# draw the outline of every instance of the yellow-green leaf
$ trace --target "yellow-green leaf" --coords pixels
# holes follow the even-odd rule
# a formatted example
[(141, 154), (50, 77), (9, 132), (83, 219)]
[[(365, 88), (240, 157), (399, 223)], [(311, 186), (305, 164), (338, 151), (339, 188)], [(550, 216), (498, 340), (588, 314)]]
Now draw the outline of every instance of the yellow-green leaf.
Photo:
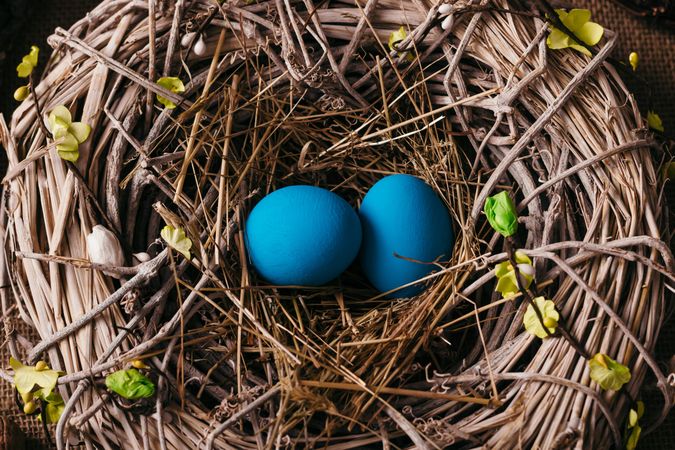
[[(45, 399), (46, 403), (44, 404), (46, 421), (49, 424), (53, 423), (57, 423), (63, 412), (65, 407), (64, 401), (60, 394), (56, 392), (52, 392), (49, 397)], [(37, 417), (41, 421), (41, 415)]]
[(575, 33), (582, 41), (588, 45), (592, 46), (597, 44), (601, 39), (604, 33), (604, 28), (600, 25), (596, 23), (592, 22), (587, 22), (581, 26), (580, 29), (576, 30)]
[(39, 48), (35, 45), (31, 46), (31, 50), (28, 55), (24, 56), (23, 59), (24, 61), (30, 63), (33, 67), (37, 66), (39, 53)]
[(649, 128), (660, 132), (664, 132), (664, 128), (663, 123), (659, 115), (656, 113), (652, 111), (648, 111), (647, 120)]
[[(407, 33), (404, 27), (402, 25), (398, 30), (391, 33), (389, 37), (388, 44), (390, 50), (396, 51), (401, 54), (405, 52), (398, 51), (397, 47), (399, 43), (403, 41), (407, 37)], [(408, 53), (407, 58), (410, 62), (414, 59), (412, 54)]]
[[(185, 87), (183, 83), (179, 78), (175, 77), (162, 77), (157, 80), (157, 84), (162, 87), (174, 93), (181, 93), (185, 91)], [(168, 109), (174, 109), (177, 105), (167, 98), (157, 94), (156, 99)]]
[(26, 55), (22, 58), (22, 62), (17, 66), (17, 73), (19, 77), (23, 78), (27, 78), (32, 72), (37, 65), (38, 60), (39, 48), (36, 46), (31, 46), (31, 50), (28, 55)]
[(91, 127), (81, 122), (72, 122), (72, 116), (69, 109), (62, 105), (58, 105), (50, 113), (48, 117), (48, 127), (54, 139), (59, 141), (56, 148), (59, 155), (62, 159), (74, 162), (78, 160), (79, 156), (79, 144), (83, 143), (88, 137), (91, 131)]
[(638, 423), (639, 419), (641, 419), (644, 413), (645, 407), (643, 401), (638, 401), (635, 409), (631, 408), (629, 412), (628, 425), (629, 428), (635, 427)]
[(138, 369), (142, 369), (147, 370), (151, 368), (141, 359), (136, 359), (131, 362), (132, 366)]
[(556, 28), (552, 28), (550, 33), (547, 39), (547, 44), (550, 49), (557, 50), (567, 48), (570, 46), (570, 37), (562, 31)]
[(20, 78), (25, 78), (29, 76), (33, 69), (31, 65), (24, 62), (21, 62), (17, 67), (17, 73)]
[[(61, 416), (65, 408), (65, 404), (62, 402), (58, 404), (47, 403), (45, 407), (45, 412), (46, 420), (48, 424), (53, 424), (57, 423)], [(41, 418), (39, 415), (38, 417), (40, 420)]]
[(402, 25), (398, 30), (391, 33), (389, 37), (388, 43), (389, 49), (393, 51), (397, 51), (396, 45), (401, 42), (407, 37), (407, 33), (404, 27)]
[[(568, 12), (562, 9), (557, 9), (556, 12), (561, 21), (574, 35), (576, 39), (590, 46), (596, 45), (601, 39), (604, 34), (604, 29), (601, 25), (590, 21), (591, 13), (588, 9), (573, 9)], [(576, 50), (588, 56), (592, 56), (590, 52), (584, 45), (580, 45), (563, 31), (550, 24), (550, 33), (547, 39), (547, 46), (554, 50), (569, 48)]]
[(675, 179), (675, 162), (670, 162), (665, 164), (662, 170), (662, 172), (664, 179)]
[(641, 434), (641, 429), (640, 425), (636, 425), (630, 429), (631, 431), (626, 442), (626, 450), (634, 450), (637, 448), (637, 444)]
[(153, 396), (155, 392), (155, 384), (148, 378), (135, 369), (130, 369), (126, 370), (121, 370), (107, 375), (105, 381), (106, 386), (112, 391), (125, 398), (132, 400), (137, 400), (143, 398), (148, 398)]
[(628, 426), (631, 427), (635, 427), (638, 423), (638, 414), (636, 410), (632, 409), (630, 409), (629, 414)]
[(633, 450), (636, 448), (641, 432), (641, 428), (639, 424), (639, 419), (641, 419), (644, 413), (645, 405), (644, 407), (644, 402), (638, 400), (636, 409), (630, 409), (629, 414), (627, 426), (627, 430), (626, 445), (627, 450)]
[(641, 419), (644, 414), (645, 410), (645, 405), (643, 401), (637, 401), (637, 411), (638, 419)]
[(629, 55), (629, 62), (633, 70), (636, 71), (639, 63), (639, 57), (637, 52), (631, 52)]
[(10, 365), (14, 371), (13, 383), (20, 394), (26, 394), (33, 391), (35, 397), (45, 399), (51, 394), (56, 385), (58, 378), (62, 373), (48, 368), (43, 370), (38, 370), (33, 366), (26, 366), (14, 358), (10, 357)]
[(563, 9), (557, 9), (555, 10), (559, 17), (562, 23), (571, 31), (575, 32), (579, 29), (586, 23), (590, 20), (591, 16), (590, 10), (584, 9), (573, 9), (569, 11), (569, 12)]
[(86, 141), (91, 131), (91, 127), (87, 124), (80, 122), (72, 122), (69, 129), (70, 133), (74, 136), (78, 143), (80, 144)]
[(171, 248), (172, 248), (185, 256), (185, 258), (190, 259), (190, 250), (192, 246), (192, 242), (186, 235), (183, 229), (179, 227), (175, 228), (167, 224), (161, 231), (161, 236)]
[(65, 135), (59, 138), (60, 143), (56, 147), (58, 153), (61, 158), (68, 161), (75, 162), (79, 159), (79, 144), (76, 138), (70, 133), (66, 133)]
[[(501, 293), (504, 298), (510, 298), (519, 292), (515, 270), (509, 261), (505, 261), (496, 265), (495, 270), (495, 275), (498, 280), (495, 290)], [(522, 287), (528, 289), (534, 279), (534, 270), (531, 259), (521, 251), (515, 251), (515, 259), (521, 278), (525, 281)]]
[(48, 121), (49, 129), (55, 138), (59, 137), (68, 132), (69, 127), (72, 122), (72, 117), (70, 112), (64, 105), (59, 105), (54, 108), (50, 113), (48, 117)]
[(591, 379), (600, 385), (603, 390), (618, 390), (631, 379), (631, 374), (629, 368), (612, 359), (604, 354), (599, 353), (589, 360), (590, 374)]
[[(559, 314), (556, 309), (553, 301), (545, 299), (544, 297), (536, 297), (533, 302), (539, 310), (542, 316), (544, 324), (550, 333), (554, 333), (558, 324)], [(548, 334), (542, 325), (535, 310), (532, 305), (528, 305), (523, 319), (523, 323), (527, 332), (543, 339), (547, 338)]]
[(38, 403), (34, 401), (27, 401), (23, 406), (23, 412), (27, 415), (31, 415), (35, 413), (38, 407)]
[(570, 42), (569, 48), (576, 50), (585, 55), (590, 57), (591, 56), (592, 56), (591, 52), (585, 47), (577, 44), (571, 43)]

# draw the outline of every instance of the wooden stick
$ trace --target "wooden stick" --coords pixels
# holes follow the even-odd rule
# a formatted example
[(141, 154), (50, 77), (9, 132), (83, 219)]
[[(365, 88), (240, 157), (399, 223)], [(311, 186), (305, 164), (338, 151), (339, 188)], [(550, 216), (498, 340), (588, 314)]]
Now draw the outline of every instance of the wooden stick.
[[(183, 163), (177, 179), (173, 201), (177, 203), (181, 194), (189, 165), (194, 157), (193, 149), (197, 133), (199, 129), (203, 109), (199, 109), (195, 115), (193, 122)], [(224, 41), (225, 35), (225, 29), (222, 29), (219, 36), (217, 46), (211, 62), (208, 74), (202, 90), (201, 99), (205, 99), (207, 96), (212, 83), (214, 74), (217, 67), (219, 58)]]
[[(228, 176), (228, 163), (234, 113), (238, 101), (239, 75), (235, 75), (232, 80), (232, 84), (228, 92), (228, 110), (226, 118), (225, 135), (226, 136), (223, 145), (223, 153), (219, 175), (218, 192), (219, 192), (216, 217), (215, 236), (215, 244), (216, 248), (220, 248), (222, 239), (222, 225), (223, 217), (229, 209), (229, 191), (226, 187), (226, 179)], [(220, 252), (215, 251), (215, 260), (216, 264), (220, 264)]]
[(339, 390), (372, 392), (386, 394), (419, 398), (436, 399), (451, 401), (484, 405), (490, 404), (490, 399), (481, 398), (466, 396), (460, 396), (438, 392), (422, 391), (401, 388), (379, 387), (372, 387), (360, 386), (356, 384), (346, 383), (327, 382), (308, 380), (300, 380), (299, 383), (304, 386), (327, 389), (335, 389)]

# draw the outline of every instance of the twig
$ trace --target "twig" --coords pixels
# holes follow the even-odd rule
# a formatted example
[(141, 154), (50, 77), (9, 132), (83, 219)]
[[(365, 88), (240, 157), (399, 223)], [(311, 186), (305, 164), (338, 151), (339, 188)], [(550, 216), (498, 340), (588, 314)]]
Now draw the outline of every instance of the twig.
[(164, 251), (151, 260), (140, 265), (136, 274), (105, 300), (69, 324), (55, 332), (48, 338), (43, 340), (35, 346), (28, 356), (29, 363), (33, 364), (44, 351), (83, 327), (112, 305), (120, 301), (126, 293), (135, 288), (143, 285), (155, 277), (159, 269), (164, 265), (167, 258), (167, 250)]
[[(506, 248), (510, 263), (513, 268), (516, 275), (516, 282), (518, 290), (522, 293), (527, 302), (533, 309), (542, 328), (549, 337), (554, 335), (545, 324), (543, 315), (536, 303), (532, 294), (525, 286), (525, 281), (520, 272), (515, 258), (514, 243), (513, 237), (506, 238)], [(558, 322), (557, 328), (564, 338), (567, 340), (577, 353), (586, 359), (590, 359), (591, 356), (576, 338), (574, 338), (566, 328), (566, 324), (564, 320)]]
[(29, 86), (30, 92), (33, 97), (33, 104), (35, 107), (37, 118), (37, 122), (41, 130), (45, 137), (51, 136), (47, 126), (44, 120), (44, 117), (42, 113), (40, 104), (38, 96), (35, 87), (34, 80), (34, 76), (32, 72), (29, 75)]
[(340, 72), (344, 74), (348, 64), (352, 61), (354, 52), (360, 44), (364, 31), (365, 33), (368, 22), (377, 7), (379, 0), (368, 0), (365, 7), (362, 11), (363, 16), (359, 21), (353, 36), (345, 49), (341, 60), (338, 67)]
[(665, 420), (672, 406), (673, 401), (672, 396), (672, 389), (658, 364), (654, 359), (650, 353), (640, 341), (631, 331), (624, 322), (602, 298), (563, 260), (555, 254), (548, 252), (541, 252), (537, 254), (551, 260), (556, 264), (585, 291), (598, 306), (611, 318), (614, 323), (624, 334), (640, 353), (640, 355), (652, 370), (657, 379), (657, 387), (663, 392), (664, 402), (660, 417), (645, 431), (648, 433), (654, 429)]
[[(232, 79), (232, 84), (228, 91), (228, 109), (225, 127), (225, 140), (223, 144), (223, 150), (218, 187), (218, 198), (215, 229), (215, 249), (221, 248), (222, 232), (222, 223), (225, 213), (224, 209), (226, 202), (229, 202), (229, 190), (227, 190), (225, 185), (228, 174), (229, 158), (229, 154), (234, 113), (238, 100), (238, 93), (240, 76), (236, 75)], [(220, 252), (216, 250), (215, 257), (216, 264), (220, 264)]]
[[(619, 448), (622, 441), (620, 428), (616, 420), (612, 414), (612, 410), (600, 394), (591, 388), (582, 384), (567, 379), (541, 373), (519, 372), (503, 372), (494, 374), (494, 377), (498, 380), (515, 380), (529, 382), (542, 382), (560, 385), (580, 392), (591, 398), (595, 401), (606, 418), (612, 430), (615, 445)], [(486, 376), (482, 374), (471, 374), (445, 377), (444, 375), (440, 374), (437, 376), (445, 378), (446, 382), (458, 384), (462, 384), (474, 379), (486, 380)]]
[(610, 53), (616, 44), (617, 35), (613, 35), (600, 51), (582, 71), (578, 72), (558, 96), (550, 105), (544, 113), (540, 115), (530, 128), (525, 132), (514, 146), (510, 149), (508, 153), (499, 163), (486, 182), (475, 201), (471, 214), (472, 221), (474, 224), (487, 198), (503, 174), (520, 155), (534, 137), (551, 119), (573, 95), (577, 86), (584, 82), (602, 63)]
[(193, 105), (190, 101), (175, 93), (143, 77), (126, 66), (95, 49), (63, 29), (57, 27), (55, 31), (55, 36), (60, 42), (85, 54), (103, 63), (111, 70), (119, 74), (144, 87), (155, 94), (158, 94), (170, 100), (176, 104), (183, 106), (188, 109)]
[(91, 269), (123, 276), (132, 276), (138, 273), (139, 269), (139, 266), (129, 267), (125, 267), (94, 263), (86, 260), (76, 258), (64, 257), (56, 255), (52, 255), (18, 251), (14, 254), (21, 258), (33, 259), (48, 262), (55, 262), (59, 264), (71, 265), (71, 266), (79, 268)]
[(533, 199), (538, 195), (545, 191), (550, 187), (570, 176), (575, 174), (584, 169), (607, 159), (618, 154), (648, 146), (652, 140), (650, 139), (640, 139), (623, 144), (604, 152), (600, 153), (593, 157), (584, 160), (564, 171), (563, 171), (552, 178), (542, 183), (527, 195), (518, 205), (518, 210), (522, 210)]
[[(57, 450), (64, 450), (65, 446), (64, 444), (65, 432), (65, 428), (69, 421), (70, 416), (79, 400), (89, 386), (89, 382), (87, 379), (80, 381), (77, 387), (66, 403), (57, 423), (55, 434)], [(45, 421), (43, 417), (43, 422)]]
[[(148, 72), (148, 77), (150, 82), (155, 82), (156, 74), (156, 17), (155, 4), (156, 0), (148, 0), (148, 45), (149, 49)], [(145, 123), (145, 130), (148, 131), (150, 127), (152, 118), (153, 101), (153, 93), (148, 89), (146, 94)]]
[(178, 42), (180, 22), (183, 14), (184, 6), (184, 0), (176, 0), (174, 7), (174, 13), (168, 41), (166, 51), (163, 72), (163, 76), (168, 76), (171, 74), (172, 66), (172, 62), (177, 44)]
[[(197, 133), (201, 124), (202, 109), (198, 110), (195, 115), (189, 137), (184, 159), (177, 179), (173, 201), (177, 202), (181, 195), (185, 179), (189, 166), (195, 155), (193, 149)], [(206, 80), (204, 84), (200, 99), (201, 100), (206, 98), (213, 81), (213, 79), (218, 63), (225, 36), (225, 30), (222, 29), (219, 36), (217, 46), (213, 56)]]
[(468, 396), (460, 396), (436, 392), (424, 391), (400, 388), (393, 388), (384, 386), (372, 387), (361, 386), (357, 384), (349, 383), (326, 382), (310, 380), (300, 380), (299, 384), (305, 386), (326, 389), (333, 389), (350, 391), (369, 392), (374, 392), (378, 394), (388, 394), (408, 397), (421, 398), (436, 399), (448, 401), (485, 405), (489, 405), (491, 400), (487, 398), (474, 397)]

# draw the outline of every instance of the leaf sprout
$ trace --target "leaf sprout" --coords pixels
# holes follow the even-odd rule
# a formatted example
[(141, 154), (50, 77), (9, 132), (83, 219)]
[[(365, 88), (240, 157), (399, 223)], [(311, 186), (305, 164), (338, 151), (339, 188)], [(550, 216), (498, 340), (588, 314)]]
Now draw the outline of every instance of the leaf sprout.
[(621, 364), (604, 354), (598, 353), (589, 360), (590, 376), (592, 380), (599, 384), (602, 389), (618, 391), (626, 383), (631, 380), (631, 374), (629, 368)]
[(10, 365), (14, 371), (13, 383), (20, 395), (24, 403), (23, 408), (24, 413), (28, 415), (35, 414), (41, 401), (45, 410), (45, 414), (48, 423), (57, 423), (65, 405), (62, 397), (55, 389), (58, 379), (63, 373), (58, 371), (52, 370), (46, 362), (40, 361), (34, 366), (27, 366), (10, 356)]
[(662, 120), (658, 114), (653, 111), (648, 111), (647, 117), (647, 121), (649, 128), (658, 131), (662, 133), (665, 131)]
[(161, 232), (161, 236), (169, 246), (183, 255), (186, 259), (190, 259), (190, 250), (192, 246), (192, 241), (186, 236), (185, 232), (181, 227), (175, 228), (170, 225), (166, 225)]
[(638, 424), (643, 415), (645, 410), (644, 402), (638, 400), (636, 409), (630, 409), (626, 433), (626, 450), (635, 450), (641, 433), (641, 426)]
[(555, 307), (555, 303), (540, 296), (533, 299), (534, 304), (541, 314), (543, 321), (543, 326), (532, 304), (528, 305), (523, 319), (523, 323), (527, 332), (542, 339), (548, 338), (549, 334), (544, 328), (545, 326), (551, 334), (555, 332), (558, 325), (558, 321), (560, 317), (558, 312)]
[(404, 40), (407, 36), (407, 32), (402, 25), (398, 30), (391, 33), (388, 40), (388, 46), (391, 51), (395, 51), (400, 54), (407, 53), (406, 57), (410, 62), (414, 59), (412, 54), (408, 52), (403, 52), (398, 50), (398, 44)]
[[(495, 290), (501, 293), (504, 299), (512, 297), (519, 292), (518, 285), (514, 268), (509, 261), (505, 261), (495, 266), (495, 275), (498, 280)], [(521, 280), (524, 280), (523, 289), (528, 289), (534, 279), (534, 270), (531, 259), (521, 251), (516, 251), (514, 255), (518, 270), (521, 276)]]
[(484, 207), (484, 211), (492, 228), (504, 236), (507, 237), (514, 235), (517, 231), (518, 227), (518, 215), (514, 204), (507, 191), (503, 191), (496, 195), (487, 198)]
[(111, 391), (116, 393), (122, 397), (131, 400), (135, 400), (152, 397), (155, 392), (155, 384), (148, 378), (137, 370), (133, 368), (132, 369), (122, 370), (114, 372), (106, 376), (105, 381), (106, 387)]
[[(181, 93), (185, 91), (185, 87), (183, 83), (179, 78), (175, 77), (162, 77), (157, 80), (157, 84), (162, 87), (174, 93)], [(156, 97), (158, 101), (162, 104), (168, 109), (174, 109), (177, 105), (169, 99), (157, 94)]]
[(18, 76), (21, 78), (25, 78), (29, 77), (37, 65), (38, 63), (39, 48), (36, 46), (31, 46), (31, 49), (28, 55), (23, 56), (22, 61), (16, 68)]
[[(555, 9), (561, 22), (573, 33), (578, 40), (589, 46), (594, 46), (599, 42), (604, 33), (604, 28), (600, 25), (590, 21), (591, 13), (588, 9), (573, 9), (568, 12), (563, 9)], [(567, 48), (571, 48), (578, 51), (587, 56), (591, 56), (590, 51), (585, 47), (579, 44), (571, 37), (563, 31), (550, 24), (550, 33), (547, 39), (547, 46), (553, 50), (558, 50)]]
[(59, 105), (53, 109), (49, 115), (48, 120), (49, 130), (52, 134), (55, 140), (60, 140), (56, 147), (59, 155), (62, 159), (73, 162), (77, 161), (79, 157), (79, 145), (86, 141), (89, 135), (91, 130), (90, 126), (81, 122), (73, 122), (70, 111), (64, 105)]

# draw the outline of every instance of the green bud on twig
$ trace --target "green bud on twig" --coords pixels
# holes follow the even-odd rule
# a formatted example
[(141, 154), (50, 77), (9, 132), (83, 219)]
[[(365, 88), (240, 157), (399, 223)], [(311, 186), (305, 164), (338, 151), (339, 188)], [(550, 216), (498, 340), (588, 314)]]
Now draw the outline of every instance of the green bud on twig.
[(494, 229), (505, 237), (510, 237), (516, 233), (518, 226), (518, 215), (514, 203), (506, 191), (503, 191), (493, 197), (488, 197), (485, 203), (484, 211), (492, 228)]

